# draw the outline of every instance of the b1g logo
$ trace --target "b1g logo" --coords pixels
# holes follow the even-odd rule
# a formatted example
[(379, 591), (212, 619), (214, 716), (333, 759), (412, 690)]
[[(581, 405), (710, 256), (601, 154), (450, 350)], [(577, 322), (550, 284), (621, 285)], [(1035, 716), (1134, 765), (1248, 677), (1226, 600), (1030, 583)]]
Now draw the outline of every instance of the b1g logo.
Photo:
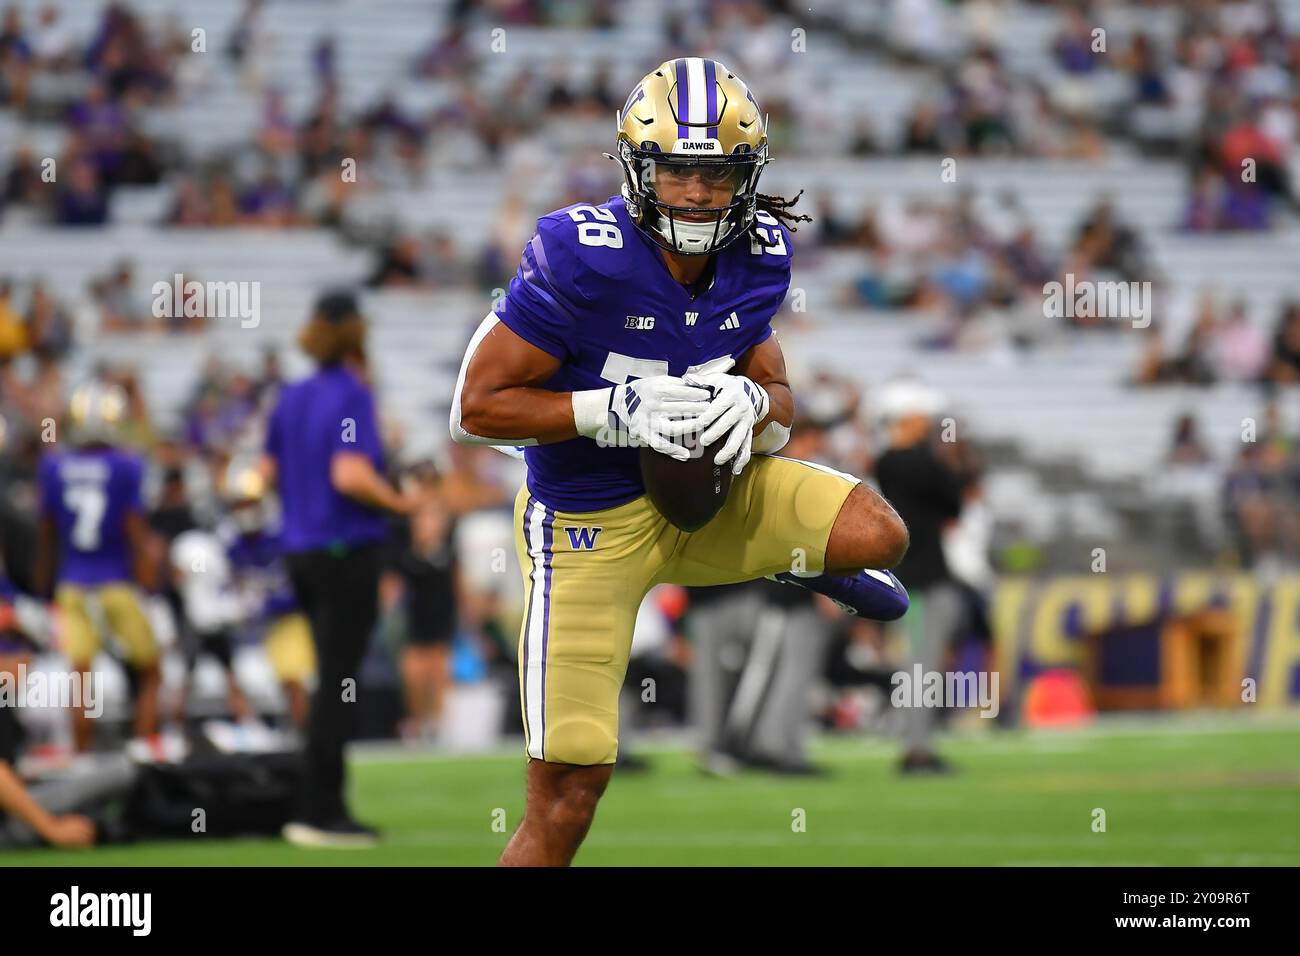
[(646, 330), (650, 330), (654, 328), (655, 320), (655, 316), (636, 316), (630, 315), (626, 317), (625, 329)]

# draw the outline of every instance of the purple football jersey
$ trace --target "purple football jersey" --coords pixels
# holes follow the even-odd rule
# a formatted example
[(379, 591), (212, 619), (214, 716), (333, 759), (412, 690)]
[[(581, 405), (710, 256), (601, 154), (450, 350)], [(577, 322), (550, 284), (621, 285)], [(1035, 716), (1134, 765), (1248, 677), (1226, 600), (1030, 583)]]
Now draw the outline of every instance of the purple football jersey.
[(39, 475), (42, 513), (53, 520), (57, 529), (60, 552), (59, 582), (90, 586), (133, 580), (131, 555), (125, 528), (126, 516), (142, 510), (143, 460), (133, 453), (110, 448), (95, 448), (48, 455), (41, 460)]
[[(770, 321), (782, 304), (789, 288), (791, 243), (788, 229), (764, 213), (757, 224), (764, 241), (744, 235), (716, 255), (712, 282), (696, 293), (673, 279), (658, 247), (633, 224), (620, 196), (598, 207), (579, 203), (538, 219), (537, 231), (524, 250), (521, 265), (496, 313), (501, 322), (527, 341), (565, 363), (543, 387), (560, 392), (588, 390), (664, 374), (679, 376), (722, 356), (739, 358), (771, 335)], [(591, 438), (583, 437), (525, 449), (529, 492), (549, 508), (585, 512), (623, 504), (644, 494), (636, 448), (603, 447)]]

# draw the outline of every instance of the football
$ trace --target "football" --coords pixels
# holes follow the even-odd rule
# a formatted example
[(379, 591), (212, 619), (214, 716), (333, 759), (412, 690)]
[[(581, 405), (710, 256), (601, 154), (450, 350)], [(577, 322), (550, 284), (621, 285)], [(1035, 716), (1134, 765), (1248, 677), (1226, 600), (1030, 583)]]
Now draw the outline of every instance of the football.
[(713, 463), (714, 452), (699, 448), (698, 437), (692, 436), (685, 440), (686, 447), (691, 448), (692, 456), (684, 462), (646, 447), (640, 449), (640, 472), (650, 501), (669, 522), (683, 531), (692, 532), (704, 527), (721, 509), (726, 500), (733, 477), (730, 464), (721, 466)]

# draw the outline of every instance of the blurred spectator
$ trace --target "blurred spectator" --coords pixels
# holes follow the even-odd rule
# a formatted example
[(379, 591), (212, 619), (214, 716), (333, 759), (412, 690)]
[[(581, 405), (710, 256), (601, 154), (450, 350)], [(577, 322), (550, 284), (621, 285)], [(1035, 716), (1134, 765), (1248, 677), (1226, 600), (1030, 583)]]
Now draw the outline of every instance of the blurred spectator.
[(1095, 269), (1103, 269), (1115, 272), (1125, 281), (1149, 281), (1154, 278), (1140, 239), (1136, 231), (1118, 219), (1112, 199), (1108, 196), (1100, 200), (1087, 215), (1076, 234), (1072, 251), (1072, 262), (1070, 270), (1083, 277)]
[(1243, 442), (1237, 460), (1224, 480), (1224, 504), (1230, 528), (1242, 565), (1262, 573), (1275, 573), (1287, 561), (1294, 563), (1300, 552), (1300, 536), (1297, 532), (1294, 479), (1285, 480), (1286, 459), (1282, 448), (1277, 442)]
[(296, 197), (294, 189), (282, 179), (269, 160), (258, 179), (248, 187), (240, 192), (238, 198), (238, 208), (242, 218), (248, 224), (262, 226), (287, 226), (300, 222), (296, 207)]
[(15, 3), (6, 7), (0, 22), (0, 103), (10, 103), (21, 108), (26, 105), (34, 50), (24, 31), (20, 10)]
[[(947, 566), (942, 539), (944, 527), (961, 515), (964, 489), (975, 475), (952, 470), (935, 452), (934, 422), (945, 401), (942, 396), (918, 382), (902, 380), (885, 387), (880, 398), (880, 412), (888, 433), (889, 446), (876, 462), (876, 476), (881, 492), (906, 523), (911, 537), (907, 553), (894, 571), (911, 596), (911, 610), (901, 623), (907, 631), (911, 661), (926, 673), (940, 671), (948, 646), (967, 614), (964, 595)], [(904, 752), (899, 769), (906, 773), (944, 772), (950, 767), (934, 750), (932, 739), (936, 716), (932, 708), (912, 707), (904, 715)]]
[(31, 46), (35, 60), (43, 70), (60, 71), (72, 63), (73, 55), (73, 39), (71, 34), (60, 21), (61, 13), (57, 4), (50, 2), (42, 6), (38, 18), (38, 23), (32, 32)]
[(1244, 301), (1238, 300), (1230, 304), (1226, 317), (1214, 327), (1212, 334), (1215, 364), (1220, 375), (1232, 381), (1254, 381), (1264, 369), (1268, 358), (1268, 341), (1264, 334), (1250, 318)]
[(366, 285), (373, 288), (382, 287), (417, 287), (423, 285), (420, 274), (421, 247), (419, 241), (413, 236), (407, 235), (400, 237), (381, 251), (375, 270), (367, 281)]
[(105, 379), (118, 385), (123, 391), (127, 400), (126, 409), (118, 433), (122, 445), (146, 453), (151, 452), (156, 440), (152, 417), (136, 371), (130, 367), (107, 371), (102, 375)]
[(472, 55), (466, 39), (464, 26), (452, 25), (446, 32), (434, 38), (427, 49), (418, 57), (415, 66), (415, 71), (418, 76), (429, 79), (461, 77), (472, 71)]
[(1150, 105), (1168, 105), (1170, 98), (1170, 92), (1162, 57), (1149, 36), (1145, 33), (1139, 32), (1133, 39), (1131, 45), (1121, 61), (1123, 66), (1131, 77), (1134, 101), (1139, 104)]
[(1187, 384), (1201, 386), (1213, 385), (1218, 379), (1215, 359), (1211, 347), (1215, 320), (1212, 308), (1204, 309), (1186, 336), (1180, 349), (1172, 356), (1165, 356), (1161, 350), (1159, 340), (1153, 337), (1135, 379), (1137, 384)]
[(111, 274), (101, 279), (92, 280), (91, 293), (99, 309), (99, 330), (104, 333), (140, 331), (153, 326), (152, 314), (146, 301), (138, 295), (135, 285), (132, 263), (128, 260), (120, 260)]
[(13, 287), (9, 280), (0, 279), (0, 363), (7, 362), (26, 350), (28, 346), (28, 337), (27, 328), (21, 316), (12, 301)]
[(1167, 457), (1168, 463), (1175, 465), (1198, 465), (1210, 462), (1211, 458), (1201, 438), (1196, 416), (1184, 412), (1177, 420), (1172, 441)]
[(1267, 378), (1274, 383), (1286, 385), (1300, 382), (1300, 301), (1292, 300), (1285, 304), (1273, 337), (1272, 350), (1267, 369)]
[(392, 562), (403, 583), (407, 641), (402, 650), (401, 668), (406, 700), (406, 717), (400, 729), (404, 739), (436, 739), (442, 728), (448, 695), (451, 687), (451, 652), (457, 624), (459, 578), (453, 545), (454, 525), (451, 513), (439, 495), (431, 493), (411, 518), (409, 539), (402, 544)]
[(1093, 52), (1093, 43), (1092, 28), (1081, 9), (1075, 8), (1066, 11), (1065, 22), (1053, 41), (1052, 50), (1058, 65), (1068, 73), (1082, 75), (1092, 73), (1098, 65), (1098, 58)]
[(46, 185), (41, 178), (41, 170), (31, 150), (26, 145), (17, 149), (8, 168), (0, 195), (0, 212), (7, 204), (37, 206), (47, 199)]
[(99, 173), (91, 162), (85, 159), (76, 159), (71, 162), (67, 186), (60, 190), (57, 201), (56, 219), (59, 224), (67, 226), (96, 226), (105, 224), (108, 219), (108, 195)]

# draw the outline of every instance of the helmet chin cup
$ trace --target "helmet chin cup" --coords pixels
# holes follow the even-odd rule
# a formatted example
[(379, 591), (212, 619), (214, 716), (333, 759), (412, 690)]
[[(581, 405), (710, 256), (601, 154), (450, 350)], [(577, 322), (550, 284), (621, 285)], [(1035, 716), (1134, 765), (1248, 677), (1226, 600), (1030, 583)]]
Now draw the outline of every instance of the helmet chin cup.
[(699, 211), (714, 213), (715, 218), (708, 222), (692, 222), (680, 220), (656, 205), (657, 221), (650, 226), (660, 239), (664, 240), (669, 250), (684, 255), (706, 255), (720, 250), (728, 244), (728, 237), (733, 233), (735, 224), (732, 218), (733, 208), (705, 209)]

